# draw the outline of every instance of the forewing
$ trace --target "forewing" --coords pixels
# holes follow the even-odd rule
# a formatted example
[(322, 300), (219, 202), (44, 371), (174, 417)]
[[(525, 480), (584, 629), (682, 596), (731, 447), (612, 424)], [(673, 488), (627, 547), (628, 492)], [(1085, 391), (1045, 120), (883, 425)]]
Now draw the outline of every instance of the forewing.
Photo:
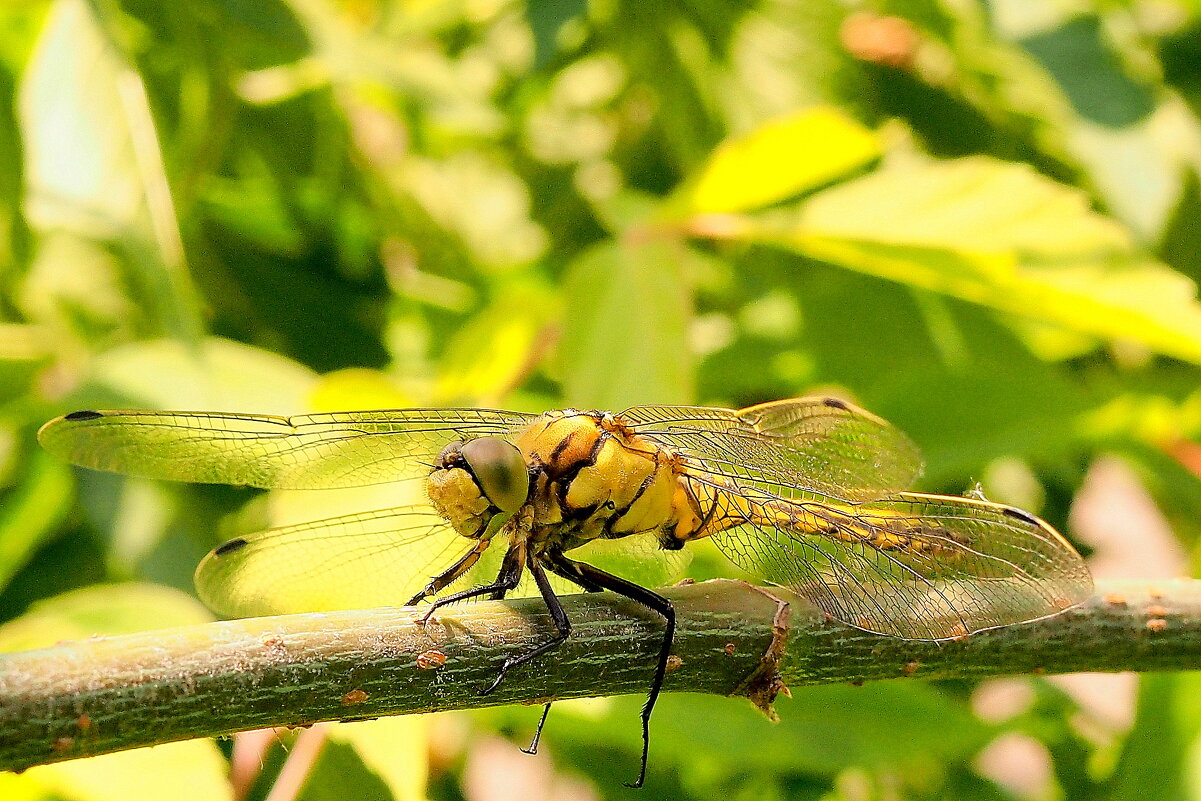
[(470, 409), (406, 409), (313, 414), (288, 418), (260, 415), (140, 411), (77, 412), (48, 422), (39, 433), (39, 440), (48, 451), (81, 466), (152, 478), (207, 483), (221, 483), (268, 488), (305, 489), (359, 486), (425, 475), (443, 447), (454, 440), (483, 436), (508, 436), (529, 422), (531, 416), (512, 412)]
[(922, 470), (918, 448), (902, 433), (873, 414), (837, 399), (817, 397), (793, 399), (758, 405), (738, 411), (718, 408), (653, 406), (632, 408), (620, 414), (636, 432), (676, 451), (700, 471), (794, 500), (830, 498), (861, 502), (907, 490)]
[(712, 535), (717, 545), (734, 563), (775, 583), (790, 587), (838, 620), (864, 630), (911, 639), (940, 640), (1045, 617), (1075, 605), (1092, 594), (1092, 580), (1082, 559), (1057, 532), (1033, 516), (1012, 508), (975, 499), (903, 493), (897, 497), (838, 508), (814, 503), (800, 504), (795, 516), (779, 515)]
[(427, 506), (407, 506), (274, 528), (231, 540), (208, 554), (197, 568), (194, 581), (202, 601), (217, 613), (232, 617), (239, 617), (403, 605), (426, 585), (431, 577), (446, 569), (475, 544), (456, 534), (440, 516)]

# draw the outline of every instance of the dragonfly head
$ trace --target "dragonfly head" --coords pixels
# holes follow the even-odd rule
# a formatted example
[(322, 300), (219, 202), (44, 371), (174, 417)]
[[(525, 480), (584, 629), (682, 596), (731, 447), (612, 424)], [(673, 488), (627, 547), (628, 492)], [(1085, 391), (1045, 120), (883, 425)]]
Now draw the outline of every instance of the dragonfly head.
[(489, 537), (526, 502), (529, 491), (529, 474), (526, 459), (518, 448), (506, 440), (495, 437), (483, 437), (463, 442), (454, 442), (444, 448), (427, 482), (427, 488), (433, 505), (461, 535), (476, 539)]

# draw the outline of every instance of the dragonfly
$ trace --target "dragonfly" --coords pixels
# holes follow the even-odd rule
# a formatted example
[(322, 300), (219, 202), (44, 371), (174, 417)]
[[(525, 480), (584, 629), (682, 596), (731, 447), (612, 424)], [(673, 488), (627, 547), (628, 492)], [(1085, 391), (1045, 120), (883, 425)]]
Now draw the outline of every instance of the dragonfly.
[[(50, 421), (38, 433), (44, 448), (79, 466), (151, 478), (299, 491), (415, 481), (412, 501), (388, 508), (278, 527), (230, 540), (209, 553), (196, 570), (197, 592), (213, 610), (231, 617), (433, 601), (424, 619), (447, 604), (483, 596), (498, 599), (523, 590), (542, 596), (555, 630), (536, 648), (506, 657), (485, 694), (494, 691), (510, 671), (550, 651), (568, 638), (572, 626), (558, 596), (564, 586), (616, 593), (645, 606), (663, 620), (663, 634), (642, 717), (641, 787), (646, 776), (651, 715), (664, 682), (677, 619), (670, 599), (654, 589), (573, 556), (601, 543), (615, 543), (642, 560), (661, 560), (665, 581), (687, 543), (707, 537), (738, 567), (806, 598), (833, 619), (867, 632), (915, 640), (945, 640), (1052, 616), (1085, 600), (1093, 584), (1082, 558), (1052, 526), (1024, 510), (986, 500), (909, 491), (923, 467), (913, 441), (884, 420), (837, 397), (801, 397), (735, 409), (681, 406), (637, 406), (618, 413), (565, 409), (537, 414), (466, 408), (354, 411), (285, 417), (217, 412), (77, 411)], [(550, 705), (546, 705), (529, 750), (535, 749)]]

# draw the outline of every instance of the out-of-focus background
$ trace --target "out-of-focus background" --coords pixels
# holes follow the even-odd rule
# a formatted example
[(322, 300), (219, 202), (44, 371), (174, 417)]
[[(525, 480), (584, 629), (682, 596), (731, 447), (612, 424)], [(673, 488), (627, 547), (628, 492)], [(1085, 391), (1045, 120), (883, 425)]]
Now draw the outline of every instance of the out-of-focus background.
[[(0, 7), (0, 614), (0, 648), (208, 620), (191, 591), (192, 568), (216, 542), (290, 515), (355, 509), (228, 488), (169, 485), (77, 471), (39, 451), (33, 435), (44, 420), (75, 408), (124, 406), (269, 412), (454, 405), (528, 410), (679, 402), (739, 406), (821, 390), (848, 396), (907, 430), (926, 454), (925, 491), (981, 492), (1042, 514), (1081, 547), (1099, 577), (1188, 575), (1201, 525), (1201, 312), (1194, 283), (1201, 274), (1201, 7), (1196, 0), (936, 0), (701, 2), (281, 0), (25, 0)], [(685, 695), (663, 697), (654, 720), (647, 799), (1201, 799), (1201, 683), (1186, 674), (883, 683), (796, 689), (772, 725), (741, 700)], [(487, 801), (624, 798), (639, 755), (638, 697), (563, 703), (553, 712), (539, 757), (520, 755), (538, 709), (508, 708), (331, 727), (303, 742), (286, 733), (187, 743), (0, 776), (0, 794), (13, 799), (367, 798)], [(704, 577), (724, 569), (702, 546), (692, 569)], [(285, 757), (312, 768), (283, 773)]]

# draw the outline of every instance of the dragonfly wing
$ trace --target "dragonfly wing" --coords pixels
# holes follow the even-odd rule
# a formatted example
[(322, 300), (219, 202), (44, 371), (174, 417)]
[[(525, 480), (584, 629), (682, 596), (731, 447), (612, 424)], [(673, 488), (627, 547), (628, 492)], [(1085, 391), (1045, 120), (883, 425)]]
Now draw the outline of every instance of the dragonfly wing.
[(919, 450), (904, 434), (873, 414), (835, 398), (813, 397), (779, 401), (738, 410), (698, 407), (638, 406), (621, 413), (637, 433), (669, 447), (707, 473), (786, 498), (830, 498), (861, 501), (893, 494), (909, 488), (922, 470)]
[(238, 617), (403, 605), (426, 585), (430, 578), (444, 570), (472, 547), (473, 543), (455, 533), (445, 520), (427, 506), (411, 506), (337, 517), (270, 529), (231, 540), (208, 554), (196, 569), (195, 584), (203, 602), (219, 614)]
[(669, 584), (680, 577), (692, 559), (693, 553), (690, 549), (666, 550), (661, 548), (658, 533), (646, 532), (615, 539), (594, 539), (569, 553), (571, 558), (614, 574), (645, 587), (659, 587)]
[(864, 630), (911, 639), (940, 640), (1045, 617), (1075, 605), (1092, 594), (1092, 580), (1082, 559), (1058, 533), (1039, 519), (1010, 507), (973, 499), (908, 493), (842, 508), (815, 503), (797, 504), (799, 512), (792, 520), (761, 521), (713, 534), (716, 545), (736, 564), (775, 583), (788, 586), (838, 620)]
[(76, 412), (48, 422), (39, 433), (39, 441), (49, 451), (81, 466), (152, 478), (207, 483), (221, 483), (270, 488), (305, 489), (359, 486), (425, 475), (443, 447), (454, 440), (483, 436), (507, 436), (528, 423), (532, 416), (511, 412), (469, 409), (406, 409), (314, 414), (288, 418), (262, 415), (136, 411)]

